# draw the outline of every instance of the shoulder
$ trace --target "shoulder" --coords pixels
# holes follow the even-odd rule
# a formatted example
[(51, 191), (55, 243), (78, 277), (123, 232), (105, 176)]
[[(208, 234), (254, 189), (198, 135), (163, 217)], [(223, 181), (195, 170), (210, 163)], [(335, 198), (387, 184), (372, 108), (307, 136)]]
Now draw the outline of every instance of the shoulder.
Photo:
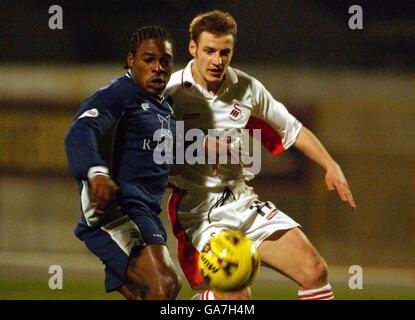
[(177, 91), (177, 90), (182, 88), (183, 84), (183, 77), (184, 69), (182, 69), (177, 71), (172, 74), (168, 83), (165, 90), (167, 94), (171, 96), (175, 94)]
[(125, 76), (121, 76), (112, 80), (107, 86), (100, 88), (97, 92), (97, 94), (107, 96), (112, 96), (119, 99), (122, 99), (126, 97), (134, 95), (135, 91), (136, 91), (133, 80), (132, 80)]
[(231, 71), (234, 72), (238, 79), (238, 85), (242, 87), (246, 88), (254, 92), (264, 89), (264, 87), (262, 83), (254, 77), (250, 75), (245, 72), (235, 68), (231, 68)]
[(100, 88), (96, 91), (83, 102), (81, 107), (81, 111), (86, 110), (92, 108), (97, 108), (102, 110), (108, 108), (118, 108), (123, 105), (126, 98), (133, 95), (133, 88), (129, 82), (127, 77), (119, 77), (114, 79), (109, 83), (105, 86)]
[(238, 69), (233, 69), (238, 77), (238, 81), (242, 83), (242, 84), (249, 85), (253, 90), (257, 89), (264, 88), (263, 84), (257, 79), (254, 77)]

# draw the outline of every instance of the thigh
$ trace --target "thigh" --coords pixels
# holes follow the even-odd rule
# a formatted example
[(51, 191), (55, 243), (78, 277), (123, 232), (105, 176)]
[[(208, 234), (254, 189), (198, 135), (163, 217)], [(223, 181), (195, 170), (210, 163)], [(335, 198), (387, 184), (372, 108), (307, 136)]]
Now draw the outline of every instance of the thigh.
[(300, 229), (297, 227), (292, 229), (277, 231), (261, 243), (259, 247), (259, 251), (262, 263), (267, 266), (287, 276), (301, 285), (301, 280), (305, 273), (309, 272), (310, 268), (322, 262), (323, 260), (315, 248)]
[(126, 272), (130, 254), (134, 248), (144, 246), (138, 227), (127, 217), (125, 216), (99, 228), (97, 227), (91, 227), (81, 224), (78, 225), (75, 232), (78, 238), (86, 244), (87, 248), (99, 258), (105, 266), (105, 283), (106, 291), (110, 292), (115, 290), (123, 284), (127, 282)]

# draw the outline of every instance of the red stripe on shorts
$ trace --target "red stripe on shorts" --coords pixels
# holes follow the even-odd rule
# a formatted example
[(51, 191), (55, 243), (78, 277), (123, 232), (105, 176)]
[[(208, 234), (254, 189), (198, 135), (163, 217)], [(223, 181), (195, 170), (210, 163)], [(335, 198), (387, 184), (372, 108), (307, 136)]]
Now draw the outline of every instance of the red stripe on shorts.
[(174, 188), (171, 196), (168, 203), (168, 211), (173, 232), (178, 241), (178, 256), (179, 262), (186, 277), (188, 281), (192, 288), (194, 288), (202, 282), (203, 282), (203, 278), (199, 271), (198, 266), (199, 253), (196, 249), (192, 244), (185, 231), (178, 220), (177, 214), (179, 205), (181, 200), (187, 191), (176, 188)]

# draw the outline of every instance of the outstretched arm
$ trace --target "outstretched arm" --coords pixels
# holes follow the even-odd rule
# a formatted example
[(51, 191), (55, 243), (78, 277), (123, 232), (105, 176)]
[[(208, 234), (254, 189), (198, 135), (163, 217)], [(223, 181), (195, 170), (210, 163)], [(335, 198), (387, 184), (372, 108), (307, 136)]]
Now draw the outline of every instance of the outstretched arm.
[(326, 170), (325, 179), (328, 190), (332, 191), (336, 190), (342, 201), (347, 202), (352, 209), (356, 209), (356, 205), (346, 179), (340, 167), (333, 159), (325, 148), (315, 135), (309, 130), (303, 126), (300, 131), (294, 146), (309, 158), (317, 163)]

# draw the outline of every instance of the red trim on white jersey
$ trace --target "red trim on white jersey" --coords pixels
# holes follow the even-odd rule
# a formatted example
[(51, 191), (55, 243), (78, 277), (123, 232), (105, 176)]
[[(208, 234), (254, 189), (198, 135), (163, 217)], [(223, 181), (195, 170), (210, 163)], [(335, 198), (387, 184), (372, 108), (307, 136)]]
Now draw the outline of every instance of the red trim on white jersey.
[(248, 129), (261, 129), (261, 142), (264, 147), (274, 156), (275, 156), (285, 151), (285, 149), (283, 145), (281, 136), (271, 126), (261, 119), (253, 116), (251, 116), (245, 128)]
[(173, 232), (178, 241), (178, 259), (183, 271), (183, 272), (192, 288), (194, 288), (202, 282), (203, 282), (203, 278), (198, 269), (198, 265), (199, 253), (195, 247), (192, 244), (185, 231), (178, 220), (177, 213), (180, 202), (183, 197), (187, 192), (178, 188), (173, 188), (173, 192), (168, 202), (168, 211)]

